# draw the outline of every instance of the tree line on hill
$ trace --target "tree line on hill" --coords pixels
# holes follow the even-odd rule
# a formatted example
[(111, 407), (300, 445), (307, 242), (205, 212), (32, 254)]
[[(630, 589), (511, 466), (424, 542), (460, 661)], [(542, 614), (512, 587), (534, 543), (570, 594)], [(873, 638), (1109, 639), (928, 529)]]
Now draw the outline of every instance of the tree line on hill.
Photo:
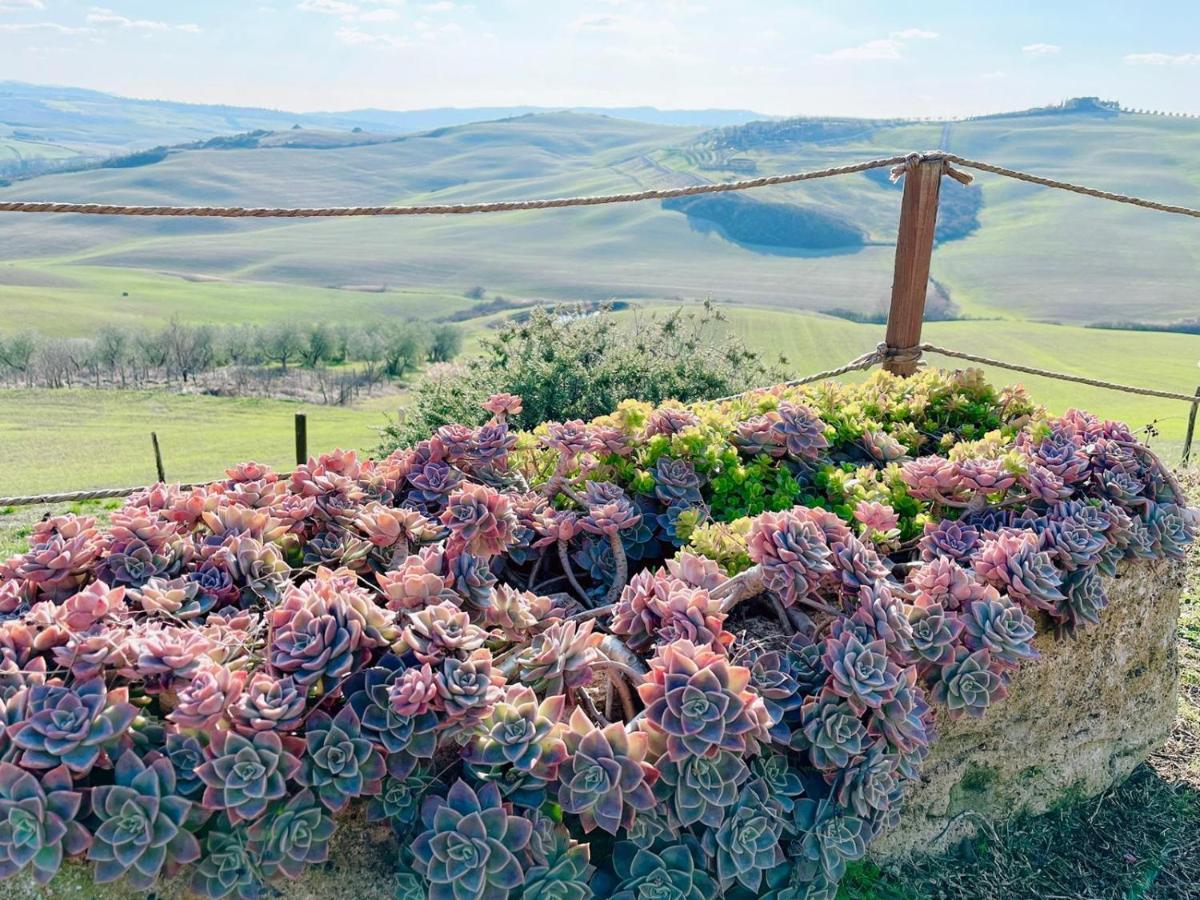
[(427, 363), (447, 362), (457, 356), (462, 344), (462, 330), (453, 324), (387, 320), (356, 325), (317, 322), (307, 325), (285, 322), (262, 325), (225, 325), (193, 324), (174, 319), (157, 329), (104, 326), (91, 337), (56, 338), (31, 331), (0, 334), (0, 385), (23, 388), (73, 388), (142, 389), (162, 387), (230, 396), (287, 396), (343, 405), (389, 381), (403, 377)]

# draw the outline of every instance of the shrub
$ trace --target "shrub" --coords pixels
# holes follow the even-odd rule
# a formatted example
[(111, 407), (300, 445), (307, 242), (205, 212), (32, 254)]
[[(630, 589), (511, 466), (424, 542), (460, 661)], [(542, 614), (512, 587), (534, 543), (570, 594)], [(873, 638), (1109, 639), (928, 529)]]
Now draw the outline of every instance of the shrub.
[[(1099, 621), (1107, 579), (1126, 560), (1180, 556), (1197, 524), (1168, 474), (1124, 426), (1076, 411), (1049, 418), (1016, 390), (997, 392), (973, 373), (923, 372), (905, 381), (881, 373), (860, 384), (771, 389), (712, 404), (621, 402), (600, 417), (515, 427), (545, 399), (493, 395), (474, 424), (450, 423), (377, 461), (338, 451), (310, 460), (285, 478), (254, 462), (229, 469), (227, 480), (198, 488), (159, 485), (135, 495), (102, 526), (87, 516), (55, 516), (33, 526), (29, 549), (0, 564), (0, 875), (50, 880), (65, 858), (92, 859), (98, 880), (122, 879), (143, 893), (182, 866), (195, 890), (208, 897), (258, 897), (327, 859), (337, 820), (362, 807), (369, 821), (389, 824), (400, 858), (397, 897), (477, 898), (832, 896), (847, 867), (898, 817), (900, 797), (930, 749), (934, 706), (952, 716), (985, 714), (1033, 648), (1040, 625), (1070, 635)], [(750, 617), (749, 638), (734, 639), (729, 616)]]
[(723, 315), (709, 303), (698, 314), (677, 311), (662, 315), (619, 318), (611, 308), (534, 309), (526, 320), (508, 324), (484, 344), (482, 356), (448, 368), (436, 369), (414, 386), (402, 421), (385, 427), (381, 452), (417, 443), (447, 423), (478, 425), (485, 419), (481, 405), (489, 395), (505, 393), (521, 396), (523, 408), (511, 421), (527, 429), (549, 420), (591, 419), (609, 412), (628, 397), (657, 404), (670, 399), (685, 401), (729, 394), (783, 378), (782, 370), (763, 363), (737, 339), (722, 332)]

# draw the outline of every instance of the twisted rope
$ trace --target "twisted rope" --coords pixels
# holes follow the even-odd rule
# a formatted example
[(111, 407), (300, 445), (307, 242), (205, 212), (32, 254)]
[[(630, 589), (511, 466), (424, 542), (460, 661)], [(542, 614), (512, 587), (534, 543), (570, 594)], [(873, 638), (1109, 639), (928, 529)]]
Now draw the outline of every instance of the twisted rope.
[(138, 206), (52, 202), (0, 201), (0, 212), (49, 213), (73, 213), (93, 215), (246, 218), (302, 218), (473, 214), (538, 209), (590, 206), (667, 199), (705, 194), (731, 192), (837, 176), (903, 164), (907, 156), (895, 156), (813, 171), (760, 177), (741, 181), (703, 184), (610, 195), (455, 204), (403, 206), (292, 208)]
[(1059, 181), (988, 163), (969, 159), (950, 153), (932, 152), (924, 154), (925, 158), (940, 156), (948, 162), (1021, 181), (1121, 203), (1133, 205), (1152, 210), (1200, 218), (1200, 210), (1178, 205), (1167, 204), (1134, 196), (1107, 191), (1067, 182)]
[[(795, 387), (819, 381), (831, 379), (851, 372), (868, 369), (888, 358), (889, 350), (886, 345), (881, 343), (875, 349), (864, 354), (839, 367), (819, 372), (799, 379), (787, 381), (771, 387), (755, 388), (704, 402), (721, 403), (740, 398), (752, 394), (783, 388)], [(920, 353), (918, 349), (915, 354), (919, 359)]]
[(87, 491), (79, 491), (63, 493), (52, 493), (28, 496), (0, 497), (0, 508), (11, 506), (52, 504), (58, 503), (122, 497), (147, 489), (144, 485), (136, 487), (99, 489)]

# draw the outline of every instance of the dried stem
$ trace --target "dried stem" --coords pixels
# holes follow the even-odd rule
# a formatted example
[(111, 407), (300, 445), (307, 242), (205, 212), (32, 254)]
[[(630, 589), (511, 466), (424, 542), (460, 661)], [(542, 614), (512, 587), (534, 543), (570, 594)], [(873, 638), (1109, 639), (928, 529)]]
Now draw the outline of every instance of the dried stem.
[(583, 605), (590, 608), (593, 605), (584, 590), (575, 577), (569, 558), (567, 542), (561, 539), (557, 541), (558, 556), (566, 577)]
[(574, 693), (574, 697), (579, 705), (594, 722), (602, 727), (610, 724), (609, 720), (600, 713), (591, 697), (581, 688), (577, 688)]
[(609, 535), (615, 564), (613, 581), (604, 599), (604, 604), (610, 605), (616, 602), (628, 579), (628, 566), (627, 559), (619, 533), (615, 532)]

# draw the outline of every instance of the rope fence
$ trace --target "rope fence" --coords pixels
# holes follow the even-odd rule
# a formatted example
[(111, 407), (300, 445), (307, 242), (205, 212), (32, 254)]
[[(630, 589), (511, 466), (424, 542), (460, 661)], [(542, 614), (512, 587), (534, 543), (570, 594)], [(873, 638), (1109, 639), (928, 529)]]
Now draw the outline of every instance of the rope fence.
[[(924, 164), (934, 164), (936, 173), (969, 185), (972, 175), (953, 168), (951, 164), (1047, 187), (1157, 211), (1200, 218), (1200, 210), (1052, 179), (940, 151), (931, 151), (875, 159), (823, 169), (736, 181), (608, 195), (436, 205), (309, 208), (144, 206), (34, 201), (0, 201), (0, 212), (158, 217), (275, 218), (305, 218), (454, 215), (605, 205), (747, 190), (857, 173), (880, 168), (890, 168), (893, 181), (913, 174)], [(888, 368), (899, 362), (914, 367), (927, 352), (1017, 372), (1142, 396), (1187, 402), (1195, 408), (1200, 401), (1200, 388), (1196, 395), (1129, 385), (1028, 366), (923, 343), (901, 348), (884, 343), (841, 366), (783, 383), (784, 387), (795, 387), (882, 365)], [(144, 486), (6, 497), (0, 497), (0, 507), (40, 505), (125, 497), (148, 488)], [(765, 389), (756, 389), (710, 401), (719, 403)], [(927, 251), (932, 248), (932, 223), (929, 230)], [(924, 305), (924, 290), (920, 291), (920, 305)]]
[[(881, 342), (872, 350), (838, 367), (784, 382), (771, 388), (757, 388), (703, 402), (721, 403), (780, 387), (796, 387), (827, 380), (858, 371), (866, 371), (887, 360), (900, 358), (919, 361), (924, 353), (932, 353), (1023, 373), (1131, 394), (1180, 401), (1195, 404), (1200, 396), (1128, 385), (1022, 365), (924, 343), (911, 348), (894, 349)], [(20, 506), (41, 505), (125, 497), (150, 488), (146, 485), (136, 487), (104, 489), (24, 496), (0, 497), (0, 508)], [(205, 483), (179, 485), (185, 489), (203, 486)]]

